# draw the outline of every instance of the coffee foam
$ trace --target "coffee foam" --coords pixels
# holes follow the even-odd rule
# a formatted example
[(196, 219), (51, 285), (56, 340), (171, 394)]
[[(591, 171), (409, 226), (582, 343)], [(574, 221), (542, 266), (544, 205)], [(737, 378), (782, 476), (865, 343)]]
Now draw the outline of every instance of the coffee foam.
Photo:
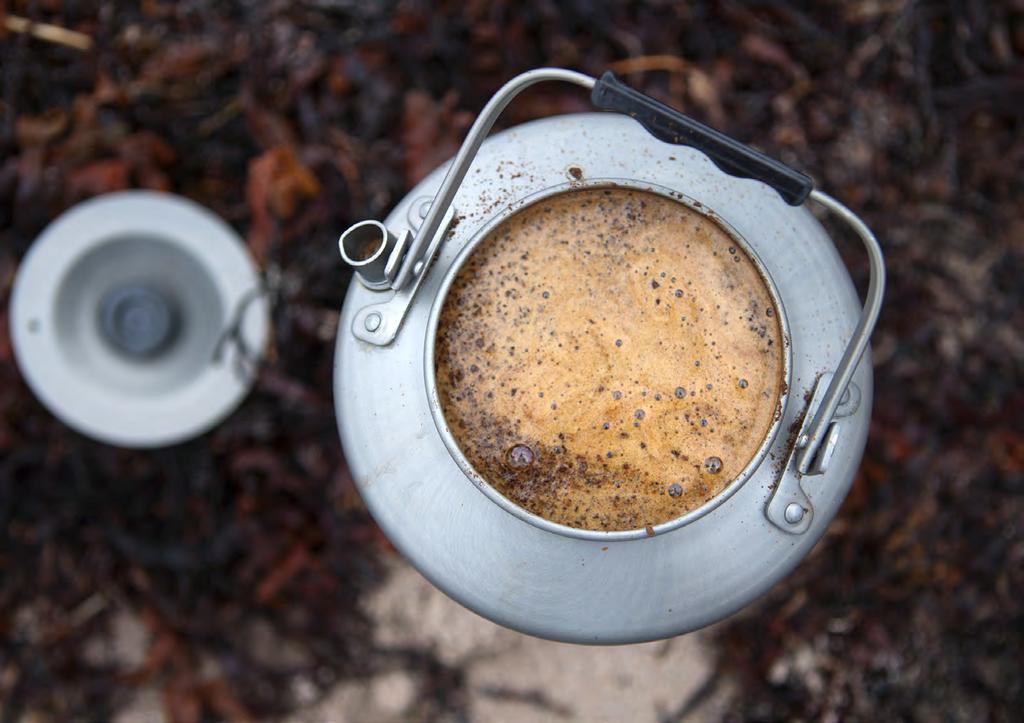
[(749, 257), (718, 224), (681, 203), (654, 193), (617, 188), (572, 191), (543, 200), (512, 215), (483, 239), (460, 270), (444, 302), (436, 339), (436, 376), (443, 413), (459, 448), (476, 471), (510, 501), (553, 522), (590, 530), (630, 530), (664, 523), (695, 509), (719, 494), (753, 458), (774, 421), (783, 385), (783, 345), (777, 310), (763, 278)]

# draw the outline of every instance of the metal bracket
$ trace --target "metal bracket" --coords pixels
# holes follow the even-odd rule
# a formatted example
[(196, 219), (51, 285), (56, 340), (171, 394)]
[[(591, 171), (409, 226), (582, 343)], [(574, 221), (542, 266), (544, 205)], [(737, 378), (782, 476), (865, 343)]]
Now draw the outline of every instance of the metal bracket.
[(833, 414), (815, 454), (811, 455), (804, 454), (809, 442), (808, 432), (814, 419), (826, 400), (834, 380), (834, 374), (824, 373), (817, 379), (813, 393), (795, 442), (782, 468), (778, 483), (765, 509), (766, 518), (786, 533), (801, 534), (809, 528), (813, 515), (813, 506), (801, 483), (806, 477), (817, 476), (826, 472), (840, 441), (841, 424), (838, 420), (855, 414), (861, 403), (861, 391), (855, 383), (849, 383)]
[[(544, 81), (564, 81), (590, 89), (597, 81), (592, 77), (570, 70), (543, 68), (521, 74), (504, 85), (489, 101), (475, 121), (458, 151), (433, 199), (416, 199), (409, 210), (408, 219), (417, 232), (397, 237), (377, 221), (364, 221), (349, 228), (338, 241), (343, 261), (355, 270), (362, 283), (372, 290), (396, 290), (390, 300), (365, 307), (357, 313), (352, 326), (353, 334), (362, 341), (382, 346), (390, 344), (395, 338), (427, 270), (454, 217), (453, 200), (481, 145), (497, 118), (512, 99), (528, 87)], [(394, 260), (404, 253), (400, 266)]]
[[(433, 236), (421, 257), (414, 257), (410, 249), (403, 260), (398, 254), (406, 251), (407, 239), (411, 236), (410, 231), (405, 231), (396, 245), (396, 250), (388, 260), (387, 269), (398, 269), (390, 286), (396, 290), (389, 300), (363, 307), (356, 313), (351, 327), (353, 335), (363, 341), (380, 346), (385, 346), (393, 342), (418, 291), (429, 267), (442, 243), (455, 216), (455, 209), (450, 204)], [(420, 225), (412, 209), (427, 211), (430, 198), (415, 200), (408, 219), (414, 230)]]

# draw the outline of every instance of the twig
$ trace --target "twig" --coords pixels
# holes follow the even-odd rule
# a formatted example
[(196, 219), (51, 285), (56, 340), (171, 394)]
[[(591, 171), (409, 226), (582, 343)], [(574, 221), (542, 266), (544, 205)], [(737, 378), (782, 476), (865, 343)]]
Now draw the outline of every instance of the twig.
[(503, 686), (484, 686), (478, 689), (482, 695), (495, 700), (520, 703), (531, 706), (562, 718), (572, 717), (573, 711), (565, 705), (551, 699), (544, 691), (536, 689), (519, 690)]
[(61, 45), (85, 52), (92, 48), (93, 40), (89, 35), (52, 24), (33, 22), (26, 18), (14, 15), (7, 15), (4, 19), (4, 28), (10, 32), (28, 34), (40, 40)]
[(851, 52), (851, 59), (847, 62), (845, 70), (848, 77), (855, 80), (861, 79), (865, 69), (871, 63), (884, 51), (893, 50), (896, 37), (902, 33), (904, 26), (915, 10), (915, 3), (904, 1), (896, 7), (883, 23), (880, 29), (870, 35)]
[(218, 130), (238, 115), (242, 109), (242, 102), (238, 96), (231, 99), (214, 114), (206, 118), (199, 124), (198, 129), (199, 134), (203, 137), (207, 137)]

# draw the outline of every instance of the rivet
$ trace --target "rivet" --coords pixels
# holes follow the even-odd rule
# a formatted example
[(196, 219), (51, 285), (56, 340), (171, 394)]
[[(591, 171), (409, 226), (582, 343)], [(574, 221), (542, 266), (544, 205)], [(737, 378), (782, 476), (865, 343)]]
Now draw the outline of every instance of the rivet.
[(367, 331), (372, 333), (377, 331), (380, 327), (382, 322), (382, 315), (378, 312), (372, 312), (366, 316), (364, 323), (364, 327)]
[(790, 524), (796, 524), (802, 521), (806, 510), (799, 504), (794, 502), (788, 505), (785, 510), (784, 516), (786, 521)]

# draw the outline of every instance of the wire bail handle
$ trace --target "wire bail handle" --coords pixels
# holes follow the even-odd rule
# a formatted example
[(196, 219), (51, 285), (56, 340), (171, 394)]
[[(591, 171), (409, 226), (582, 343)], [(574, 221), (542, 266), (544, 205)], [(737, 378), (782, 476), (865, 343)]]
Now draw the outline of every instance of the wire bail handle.
[(364, 221), (349, 228), (338, 240), (343, 260), (351, 266), (369, 289), (395, 292), (390, 301), (368, 305), (357, 313), (351, 329), (358, 339), (382, 346), (392, 343), (454, 216), (453, 201), (485, 137), (508, 104), (525, 89), (539, 83), (552, 81), (567, 82), (589, 89), (594, 107), (628, 115), (640, 123), (654, 136), (667, 143), (690, 146), (704, 153), (716, 166), (729, 175), (761, 181), (775, 190), (786, 203), (797, 207), (810, 198), (844, 221), (861, 238), (870, 259), (870, 281), (861, 315), (812, 418), (794, 444), (799, 475), (824, 473), (828, 459), (817, 459), (820, 449), (876, 325), (884, 294), (885, 274), (883, 254), (875, 236), (859, 217), (836, 199), (814, 188), (812, 178), (621, 83), (610, 71), (599, 79), (568, 69), (542, 68), (523, 73), (508, 81), (492, 96), (473, 123), (433, 199), (416, 204), (423, 213), (417, 230), (397, 236), (377, 221)]

